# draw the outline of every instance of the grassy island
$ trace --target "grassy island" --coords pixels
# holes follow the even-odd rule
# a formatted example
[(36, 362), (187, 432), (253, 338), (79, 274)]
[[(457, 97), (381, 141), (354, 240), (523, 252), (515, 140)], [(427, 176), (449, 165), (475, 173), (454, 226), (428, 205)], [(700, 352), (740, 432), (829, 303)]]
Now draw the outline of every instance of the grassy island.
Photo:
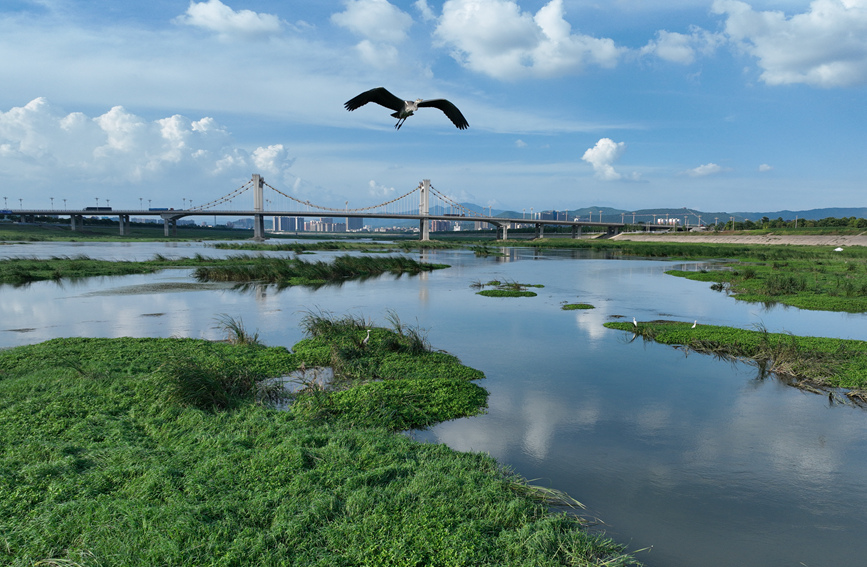
[(0, 259), (0, 284), (23, 285), (36, 281), (150, 273), (169, 268), (196, 268), (194, 276), (200, 282), (229, 282), (248, 283), (256, 281), (286, 285), (316, 285), (377, 276), (384, 273), (403, 274), (417, 274), (423, 271), (449, 267), (441, 264), (421, 263), (403, 256), (362, 257), (345, 255), (328, 262), (319, 261), (309, 262), (300, 259), (237, 255), (222, 259), (210, 258), (197, 254), (193, 257), (173, 259), (158, 255), (147, 261), (96, 260), (86, 256), (66, 257), (56, 257), (47, 259), (25, 258)]
[[(484, 376), (450, 355), (432, 350), (421, 333), (394, 322), (393, 329), (371, 328), (368, 322), (311, 315), (304, 323), (309, 335), (292, 350), (263, 346), (236, 326), (230, 343), (186, 339), (58, 339), (0, 352), (0, 564), (18, 567), (38, 565), (104, 566), (473, 565), (634, 565), (618, 544), (591, 532), (576, 515), (549, 511), (551, 492), (534, 488), (486, 455), (456, 452), (443, 445), (418, 443), (397, 432), (483, 411), (487, 393), (474, 382)], [(329, 387), (303, 382), (287, 412), (273, 409), (266, 401), (283, 395), (268, 378), (327, 363), (334, 364), (338, 379)]]
[(630, 332), (659, 343), (682, 346), (698, 352), (754, 362), (761, 370), (792, 379), (792, 384), (805, 389), (843, 388), (851, 390), (846, 394), (856, 402), (867, 402), (867, 342), (863, 341), (797, 336), (781, 333), (770, 333), (765, 330), (746, 330), (720, 326), (698, 325), (693, 328), (691, 323), (668, 321), (639, 322), (636, 328), (632, 322), (605, 322), (606, 327)]

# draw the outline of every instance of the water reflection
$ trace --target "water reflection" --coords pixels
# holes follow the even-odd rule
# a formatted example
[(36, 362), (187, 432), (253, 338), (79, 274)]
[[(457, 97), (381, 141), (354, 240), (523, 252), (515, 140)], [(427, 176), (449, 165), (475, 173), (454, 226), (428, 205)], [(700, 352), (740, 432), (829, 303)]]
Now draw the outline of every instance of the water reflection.
[[(504, 256), (477, 257), (470, 251), (424, 251), (423, 260), (452, 266), (416, 277), (384, 277), (322, 288), (253, 286), (243, 291), (195, 283), (190, 270), (174, 270), (148, 275), (92, 279), (66, 284), (38, 282), (25, 289), (0, 287), (0, 346), (23, 344), (60, 336), (185, 336), (220, 339), (222, 331), (214, 319), (222, 313), (240, 319), (267, 344), (290, 346), (302, 338), (299, 321), (311, 309), (357, 314), (384, 325), (388, 309), (428, 331), (429, 341), (487, 374), (482, 385), (490, 391), (488, 413), (415, 433), (418, 439), (443, 442), (459, 450), (485, 451), (527, 477), (565, 491), (589, 506), (591, 514), (604, 519), (606, 532), (634, 549), (653, 547), (639, 556), (649, 566), (854, 565), (867, 555), (867, 543), (859, 536), (867, 530), (867, 413), (759, 376), (756, 368), (631, 339), (628, 334), (603, 328), (602, 324), (620, 316), (645, 320), (661, 318), (745, 328), (764, 325), (769, 331), (867, 340), (867, 318), (861, 314), (824, 313), (743, 303), (709, 289), (708, 284), (665, 275), (666, 269), (690, 267), (692, 263), (602, 257), (582, 250), (555, 250), (503, 249)], [(476, 295), (470, 283), (494, 279), (544, 285), (536, 298), (488, 298)], [(77, 250), (91, 256), (150, 258), (161, 248), (157, 245), (120, 247), (102, 246)], [(217, 255), (220, 251), (192, 245), (174, 250), (179, 254)], [(29, 254), (58, 255), (52, 246), (28, 245)], [(563, 303), (590, 303), (595, 309), (563, 312)]]

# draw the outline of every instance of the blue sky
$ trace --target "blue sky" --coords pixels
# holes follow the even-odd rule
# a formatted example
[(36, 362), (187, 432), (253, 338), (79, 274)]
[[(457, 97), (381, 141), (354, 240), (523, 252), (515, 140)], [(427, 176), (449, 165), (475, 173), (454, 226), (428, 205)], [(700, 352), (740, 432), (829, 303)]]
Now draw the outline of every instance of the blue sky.
[[(427, 177), (438, 190), (456, 199), (504, 209), (571, 209), (595, 205), (621, 208), (680, 207), (711, 211), (753, 211), (865, 205), (867, 98), (867, 0), (608, 0), (604, 2), (563, 0), (331, 1), (236, 0), (120, 2), (105, 0), (3, 0), (0, 7), (0, 193), (12, 207), (48, 207), (50, 197), (81, 207), (109, 198), (112, 206), (137, 208), (144, 198), (154, 205), (180, 207), (183, 199), (199, 204), (239, 187), (255, 172), (286, 193), (327, 206), (365, 206), (407, 192)], [(422, 109), (397, 132), (389, 110), (370, 104), (349, 114), (342, 106), (347, 99), (379, 85), (404, 98), (448, 98), (460, 108), (471, 127), (460, 132), (437, 109)]]

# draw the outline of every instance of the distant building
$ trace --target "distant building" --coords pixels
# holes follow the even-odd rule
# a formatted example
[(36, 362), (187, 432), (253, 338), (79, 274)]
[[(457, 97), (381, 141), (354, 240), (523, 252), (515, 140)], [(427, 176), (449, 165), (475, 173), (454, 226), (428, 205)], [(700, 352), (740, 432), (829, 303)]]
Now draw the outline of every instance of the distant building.
[(564, 221), (568, 220), (568, 212), (566, 211), (547, 210), (539, 213), (539, 220), (556, 220)]
[(361, 217), (346, 217), (346, 225), (347, 231), (361, 231), (364, 227), (364, 219)]
[(298, 232), (304, 230), (304, 218), (292, 216), (293, 217), (274, 217), (274, 230), (278, 232)]

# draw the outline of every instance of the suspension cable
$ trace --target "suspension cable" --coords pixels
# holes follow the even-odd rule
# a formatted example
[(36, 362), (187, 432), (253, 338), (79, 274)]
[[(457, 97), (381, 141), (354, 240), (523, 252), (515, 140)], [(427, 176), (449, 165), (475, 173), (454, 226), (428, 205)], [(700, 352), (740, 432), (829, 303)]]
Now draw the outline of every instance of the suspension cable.
[(367, 211), (386, 206), (410, 195), (419, 189), (417, 188), (412, 190), (404, 194), (389, 201), (376, 205), (367, 207), (350, 209), (345, 208), (341, 209), (326, 207), (313, 204), (309, 201), (302, 201), (277, 189), (266, 182), (263, 182), (263, 184), (279, 194), (297, 203), (325, 211), (340, 212), (360, 212)]

